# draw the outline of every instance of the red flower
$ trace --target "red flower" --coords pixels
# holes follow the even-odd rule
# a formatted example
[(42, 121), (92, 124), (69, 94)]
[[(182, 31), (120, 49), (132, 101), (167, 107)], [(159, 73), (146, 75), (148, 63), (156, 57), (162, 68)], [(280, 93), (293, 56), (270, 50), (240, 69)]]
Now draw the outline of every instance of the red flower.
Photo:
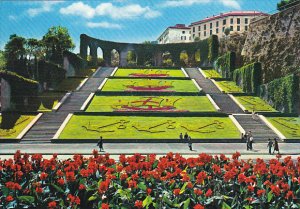
[(48, 203), (48, 207), (49, 209), (53, 209), (56, 208), (57, 205), (55, 201), (50, 202)]
[(254, 187), (250, 185), (247, 187), (249, 192), (253, 192), (254, 191)]
[(98, 192), (101, 194), (105, 193), (108, 189), (110, 182), (110, 180), (104, 180), (106, 181), (102, 181), (100, 184), (99, 189), (98, 187)]
[(174, 195), (177, 196), (180, 194), (180, 189), (174, 189), (173, 192)]
[(238, 181), (240, 184), (246, 181), (247, 177), (242, 173), (241, 172), (238, 176)]
[(102, 202), (101, 209), (109, 209), (109, 204), (103, 203)]
[(197, 175), (197, 183), (199, 184), (203, 184), (205, 179), (207, 178), (207, 176), (206, 172), (202, 171)]
[(8, 195), (5, 200), (8, 202), (10, 202), (14, 200), (14, 198), (10, 195)]
[(133, 180), (129, 180), (128, 183), (128, 188), (136, 188), (137, 186), (137, 182)]
[(211, 189), (208, 189), (205, 195), (207, 197), (211, 197), (213, 193)]
[(194, 193), (199, 196), (203, 194), (202, 190), (198, 189), (194, 189)]
[(257, 193), (258, 197), (260, 197), (265, 194), (266, 191), (264, 190), (258, 190)]
[(43, 193), (43, 189), (41, 187), (37, 187), (36, 190), (37, 193), (39, 194)]
[(195, 209), (205, 209), (204, 206), (203, 206), (199, 204), (196, 205), (192, 208)]
[(288, 191), (285, 197), (287, 199), (294, 199), (295, 197), (293, 191)]
[(137, 207), (139, 209), (143, 208), (143, 202), (139, 200), (136, 200), (135, 203), (135, 207)]
[(81, 184), (79, 186), (79, 190), (85, 190), (86, 189), (85, 185)]
[(63, 178), (61, 178), (57, 180), (57, 183), (62, 186), (65, 184), (63, 183), (65, 183)]
[(8, 189), (15, 190), (21, 190), (21, 186), (17, 183), (11, 182), (6, 182), (5, 185)]
[(187, 188), (189, 188), (189, 189), (193, 188), (193, 184), (190, 182), (187, 183)]
[(237, 152), (233, 154), (232, 157), (233, 160), (236, 160), (242, 155), (238, 152)]
[(45, 180), (47, 178), (48, 174), (44, 172), (43, 171), (40, 175), (40, 179), (43, 180)]
[(152, 189), (148, 188), (146, 190), (147, 195), (150, 195), (152, 191)]
[(66, 178), (67, 182), (74, 182), (75, 180), (75, 175), (73, 171), (71, 172), (66, 172)]
[(278, 186), (272, 185), (270, 187), (273, 194), (276, 194), (274, 195), (279, 196), (280, 194), (280, 190)]

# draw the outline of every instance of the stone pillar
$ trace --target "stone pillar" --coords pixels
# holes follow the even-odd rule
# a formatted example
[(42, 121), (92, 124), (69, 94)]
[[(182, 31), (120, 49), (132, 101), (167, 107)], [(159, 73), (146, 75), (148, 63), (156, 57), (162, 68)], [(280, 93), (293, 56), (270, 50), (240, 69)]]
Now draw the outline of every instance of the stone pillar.
[(92, 62), (95, 66), (97, 63), (97, 46), (96, 48), (93, 44), (90, 49), (90, 54), (92, 58)]
[(5, 80), (2, 77), (1, 82), (1, 96), (0, 100), (1, 104), (1, 111), (4, 111), (12, 109), (11, 104), (11, 87), (9, 83)]
[(80, 55), (85, 61), (87, 58), (87, 49), (88, 45), (87, 45), (85, 36), (83, 35), (81, 35), (80, 38)]
[(107, 66), (111, 66), (111, 50), (103, 50), (103, 58), (105, 62), (106, 67)]
[(154, 52), (153, 58), (154, 62), (154, 66), (162, 66), (162, 53), (160, 52), (156, 52), (155, 54)]
[(73, 66), (70, 62), (67, 56), (65, 56), (63, 62), (63, 67), (66, 71), (66, 77), (70, 77), (75, 76), (75, 70)]
[(127, 66), (127, 56), (128, 50), (122, 50), (120, 53), (120, 66)]

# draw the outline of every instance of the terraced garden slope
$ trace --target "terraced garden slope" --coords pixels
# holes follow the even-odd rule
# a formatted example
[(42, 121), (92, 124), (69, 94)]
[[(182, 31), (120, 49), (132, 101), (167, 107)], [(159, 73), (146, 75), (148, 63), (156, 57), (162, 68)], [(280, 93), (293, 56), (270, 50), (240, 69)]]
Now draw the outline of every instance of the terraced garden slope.
[(228, 81), (216, 81), (217, 86), (218, 85), (220, 89), (226, 93), (244, 93), (242, 89), (238, 86), (234, 83), (236, 82)]
[(183, 74), (182, 70), (170, 69), (118, 69), (114, 75), (112, 76), (119, 77), (163, 77), (161, 78), (168, 77), (185, 77), (184, 72)]
[(287, 139), (300, 139), (300, 117), (269, 117), (267, 118), (271, 123), (271, 124), (275, 126)]
[(276, 110), (268, 104), (265, 101), (258, 97), (250, 96), (235, 96), (236, 99), (250, 112), (254, 111), (255, 112), (277, 112), (277, 110)]

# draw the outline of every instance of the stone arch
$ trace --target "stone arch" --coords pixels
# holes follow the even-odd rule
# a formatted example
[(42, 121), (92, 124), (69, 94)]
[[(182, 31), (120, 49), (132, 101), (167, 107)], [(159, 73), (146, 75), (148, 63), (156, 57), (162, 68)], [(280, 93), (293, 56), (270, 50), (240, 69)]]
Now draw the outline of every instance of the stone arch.
[(171, 51), (166, 51), (161, 54), (162, 58), (162, 65), (165, 66), (173, 66), (173, 58), (171, 53), (169, 52)]
[(189, 62), (189, 56), (186, 50), (184, 50), (180, 52), (180, 58), (179, 56), (180, 61), (180, 65), (186, 67), (184, 66), (188, 66)]
[(111, 61), (110, 65), (113, 66), (119, 66), (120, 64), (120, 54), (118, 50), (114, 49), (112, 49), (111, 52)]

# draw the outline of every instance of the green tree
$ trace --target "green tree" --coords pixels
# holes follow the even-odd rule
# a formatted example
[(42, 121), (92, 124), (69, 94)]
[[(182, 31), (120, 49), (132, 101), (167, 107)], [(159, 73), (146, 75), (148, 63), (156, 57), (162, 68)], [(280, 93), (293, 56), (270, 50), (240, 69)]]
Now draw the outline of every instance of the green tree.
[(39, 40), (32, 38), (28, 38), (26, 44), (26, 50), (29, 57), (29, 63), (32, 57), (34, 57), (34, 70), (35, 68), (32, 78), (34, 79), (38, 79), (39, 77), (39, 68), (38, 64), (39, 60), (43, 59), (45, 50), (45, 47), (43, 46), (43, 42)]
[(42, 40), (46, 50), (46, 59), (48, 59), (59, 64), (62, 64), (63, 59), (63, 52), (67, 50), (72, 50), (76, 47), (75, 46), (67, 28), (59, 26), (54, 26), (50, 28), (49, 28), (47, 33), (44, 35)]
[(126, 59), (127, 59), (128, 66), (129, 65), (135, 65), (136, 63), (136, 53), (135, 55), (134, 51), (128, 51)]
[(0, 70), (5, 70), (6, 66), (6, 58), (5, 60), (4, 52), (0, 50)]
[(188, 52), (184, 51), (180, 53), (180, 62), (182, 66), (187, 66), (188, 64), (188, 58), (189, 58), (187, 53)]
[(281, 11), (290, 7), (295, 6), (295, 5), (300, 3), (300, 0), (282, 0), (277, 4), (277, 8), (280, 12)]
[(224, 33), (226, 37), (230, 34), (231, 29), (229, 27), (225, 29), (224, 32)]

